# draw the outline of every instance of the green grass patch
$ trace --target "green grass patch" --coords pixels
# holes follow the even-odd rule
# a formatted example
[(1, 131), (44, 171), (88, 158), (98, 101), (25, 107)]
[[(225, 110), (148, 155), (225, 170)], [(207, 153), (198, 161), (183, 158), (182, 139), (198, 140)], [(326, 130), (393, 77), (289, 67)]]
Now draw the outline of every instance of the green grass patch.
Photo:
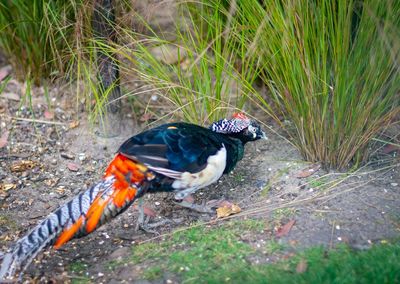
[[(400, 243), (389, 243), (377, 245), (368, 250), (362, 251), (355, 251), (345, 245), (339, 246), (335, 249), (327, 251), (324, 247), (317, 247), (308, 249), (284, 260), (288, 247), (275, 240), (268, 241), (264, 247), (256, 249), (249, 244), (243, 241), (241, 237), (246, 234), (255, 234), (265, 228), (265, 222), (256, 220), (234, 221), (214, 228), (196, 227), (175, 233), (160, 243), (144, 243), (133, 248), (131, 260), (136, 264), (144, 264), (147, 269), (142, 272), (143, 279), (152, 280), (162, 279), (165, 272), (173, 273), (184, 283), (327, 283), (395, 283), (400, 281), (400, 264), (398, 260), (400, 253)], [(258, 256), (262, 259), (273, 256), (277, 259), (274, 263), (256, 265), (249, 262), (250, 256)], [(299, 263), (303, 263), (303, 269), (299, 268)]]
[(68, 269), (72, 274), (70, 277), (71, 277), (71, 283), (76, 284), (83, 284), (90, 283), (90, 278), (83, 275), (86, 272), (87, 268), (87, 264), (84, 262), (80, 261), (76, 261), (69, 264)]
[[(362, 251), (354, 251), (346, 246), (340, 246), (336, 249), (327, 252), (325, 249), (320, 247), (309, 249), (286, 261), (282, 261), (275, 264), (246, 267), (246, 269), (233, 270), (229, 277), (235, 280), (231, 282), (240, 283), (248, 282), (255, 283), (398, 283), (400, 280), (400, 263), (397, 261), (400, 255), (400, 243), (395, 244), (387, 244), (377, 245), (368, 250)], [(302, 273), (297, 272), (296, 269), (301, 261), (306, 263), (306, 270)]]
[(245, 232), (259, 232), (265, 228), (265, 222), (261, 221), (248, 219), (246, 220), (228, 223), (216, 228), (207, 228), (202, 226), (196, 227), (173, 234), (165, 241), (158, 243), (146, 243), (133, 248), (132, 259), (134, 263), (151, 263), (150, 267), (143, 272), (143, 278), (151, 280), (159, 278), (166, 271), (176, 273), (185, 281), (192, 283), (199, 281), (203, 282), (203, 279), (209, 279), (209, 275), (226, 275), (232, 267), (245, 267), (247, 262), (245, 258), (256, 251), (248, 244), (242, 241), (239, 237)]
[(72, 262), (69, 266), (69, 270), (74, 273), (77, 274), (81, 274), (85, 272), (87, 268), (87, 264), (81, 261), (74, 261), (76, 262)]

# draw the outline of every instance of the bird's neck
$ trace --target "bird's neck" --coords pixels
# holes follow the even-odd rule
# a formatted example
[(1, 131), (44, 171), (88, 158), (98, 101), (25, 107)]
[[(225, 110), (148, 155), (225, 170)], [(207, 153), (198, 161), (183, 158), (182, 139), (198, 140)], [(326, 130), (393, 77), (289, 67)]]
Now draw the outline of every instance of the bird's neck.
[(227, 136), (230, 137), (224, 142), (224, 146), (226, 147), (227, 152), (227, 156), (226, 167), (224, 171), (225, 174), (230, 172), (233, 170), (237, 163), (239, 161), (243, 158), (244, 150), (244, 145), (242, 141), (238, 139)]

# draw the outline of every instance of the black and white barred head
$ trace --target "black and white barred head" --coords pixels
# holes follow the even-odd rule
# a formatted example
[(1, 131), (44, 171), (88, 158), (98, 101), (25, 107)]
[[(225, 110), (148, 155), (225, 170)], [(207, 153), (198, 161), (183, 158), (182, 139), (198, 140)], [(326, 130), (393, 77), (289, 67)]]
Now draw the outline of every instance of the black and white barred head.
[(213, 123), (210, 127), (211, 130), (218, 133), (230, 134), (231, 133), (238, 133), (249, 127), (251, 125), (251, 121), (247, 116), (242, 113), (235, 113), (232, 118), (233, 119), (227, 120), (229, 119), (223, 119)]

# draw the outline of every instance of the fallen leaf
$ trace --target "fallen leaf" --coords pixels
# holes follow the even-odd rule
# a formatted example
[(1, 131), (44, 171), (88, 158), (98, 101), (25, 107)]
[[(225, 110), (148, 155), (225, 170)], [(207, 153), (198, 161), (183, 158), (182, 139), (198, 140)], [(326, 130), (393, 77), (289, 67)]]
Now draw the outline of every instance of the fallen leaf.
[(58, 178), (51, 178), (44, 181), (44, 182), (48, 187), (52, 187), (56, 185), (60, 179)]
[(2, 183), (4, 184), (0, 184), (0, 191), (8, 191), (12, 189), (15, 189), (17, 185), (12, 183)]
[(216, 209), (217, 214), (217, 218), (221, 218), (229, 216), (241, 212), (241, 208), (237, 205), (235, 204), (230, 205), (232, 206), (226, 206), (220, 207)]
[(296, 272), (299, 273), (304, 273), (307, 269), (308, 265), (306, 260), (302, 258), (299, 262), (296, 267)]
[(47, 119), (53, 119), (54, 117), (54, 112), (53, 112), (46, 110), (44, 113), (44, 117)]
[(288, 234), (295, 223), (295, 220), (292, 220), (290, 221), (281, 227), (277, 230), (275, 235), (279, 238), (287, 235)]
[(194, 203), (194, 201), (195, 201), (193, 196), (189, 194), (189, 195), (186, 196), (183, 200), (190, 203)]
[(66, 189), (62, 186), (58, 187), (56, 190), (55, 188), (55, 192), (56, 192), (61, 195), (64, 195), (66, 191)]
[(152, 208), (145, 206), (143, 207), (144, 213), (146, 216), (155, 217), (157, 216), (157, 214)]
[[(144, 213), (146, 216), (155, 217), (157, 216), (157, 213), (151, 208), (147, 206), (143, 206), (143, 209)], [(139, 206), (137, 205), (135, 205), (134, 208), (135, 210), (139, 210)]]
[(140, 117), (140, 121), (142, 122), (146, 122), (152, 118), (152, 115), (149, 113), (145, 113)]
[(383, 151), (386, 154), (388, 154), (395, 151), (400, 151), (400, 147), (395, 145), (389, 144), (388, 144), (384, 146)]
[(296, 174), (296, 177), (299, 178), (305, 178), (310, 176), (317, 172), (321, 167), (321, 164), (314, 164), (302, 170)]
[(0, 148), (2, 148), (6, 146), (8, 141), (9, 131), (7, 130), (3, 132), (0, 138)]
[(67, 164), (67, 168), (71, 171), (76, 172), (79, 170), (79, 165), (78, 165), (74, 163), (71, 162)]
[(69, 128), (72, 129), (73, 129), (79, 126), (80, 122), (76, 120), (69, 123)]
[(33, 168), (38, 165), (38, 163), (34, 161), (28, 160), (22, 160), (13, 163), (10, 168), (11, 172), (22, 172)]

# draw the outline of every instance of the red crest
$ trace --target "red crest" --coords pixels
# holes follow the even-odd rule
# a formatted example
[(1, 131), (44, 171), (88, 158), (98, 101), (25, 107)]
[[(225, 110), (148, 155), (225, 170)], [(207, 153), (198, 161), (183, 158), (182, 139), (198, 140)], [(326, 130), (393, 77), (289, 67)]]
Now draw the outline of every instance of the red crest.
[(241, 112), (236, 112), (238, 113), (234, 113), (232, 116), (232, 118), (243, 120), (250, 120), (245, 114)]

